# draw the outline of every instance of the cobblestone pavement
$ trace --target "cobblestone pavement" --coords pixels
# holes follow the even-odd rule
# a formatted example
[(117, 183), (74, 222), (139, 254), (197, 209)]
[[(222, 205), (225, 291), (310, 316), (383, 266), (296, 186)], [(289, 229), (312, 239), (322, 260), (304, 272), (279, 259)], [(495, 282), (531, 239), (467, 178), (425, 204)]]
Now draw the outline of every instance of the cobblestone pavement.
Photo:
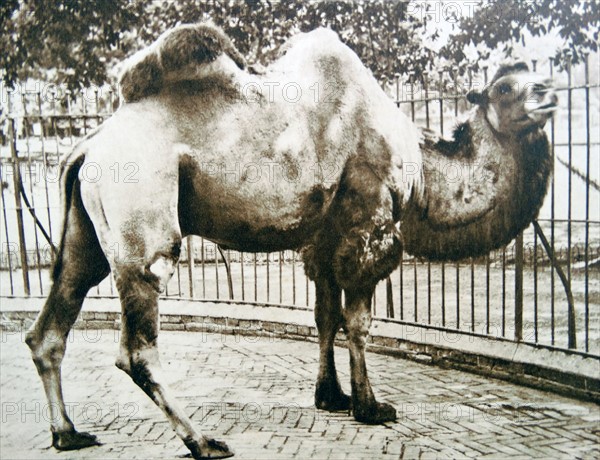
[[(314, 381), (317, 369), (317, 344), (278, 339), (199, 333), (163, 332), (160, 338), (162, 358), (172, 388), (194, 422), (206, 434), (228, 442), (239, 459), (297, 459), (494, 458), (600, 458), (600, 408), (594, 404), (581, 402), (483, 377), (373, 354), (368, 357), (371, 380), (378, 399), (393, 403), (398, 410), (398, 422), (379, 426), (361, 425), (344, 413), (332, 414), (316, 410), (313, 405)], [(63, 366), (65, 399), (78, 429), (96, 434), (104, 445), (75, 452), (61, 453), (49, 448), (48, 412), (41, 384), (22, 339), (18, 334), (4, 335), (0, 344), (2, 422), (0, 426), (0, 458), (101, 459), (179, 459), (188, 452), (172, 431), (163, 415), (114, 363), (118, 345), (118, 332), (110, 330), (76, 330)], [(348, 390), (349, 384), (347, 351), (339, 348), (336, 352), (342, 385)]]

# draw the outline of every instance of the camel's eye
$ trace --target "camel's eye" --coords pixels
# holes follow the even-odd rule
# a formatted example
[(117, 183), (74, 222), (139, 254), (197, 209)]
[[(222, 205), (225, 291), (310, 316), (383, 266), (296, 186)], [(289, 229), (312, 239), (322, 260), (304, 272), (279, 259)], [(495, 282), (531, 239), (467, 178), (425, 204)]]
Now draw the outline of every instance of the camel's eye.
[(508, 83), (504, 83), (500, 85), (499, 84), (498, 90), (499, 94), (504, 95), (511, 93), (512, 89), (511, 85), (508, 84)]

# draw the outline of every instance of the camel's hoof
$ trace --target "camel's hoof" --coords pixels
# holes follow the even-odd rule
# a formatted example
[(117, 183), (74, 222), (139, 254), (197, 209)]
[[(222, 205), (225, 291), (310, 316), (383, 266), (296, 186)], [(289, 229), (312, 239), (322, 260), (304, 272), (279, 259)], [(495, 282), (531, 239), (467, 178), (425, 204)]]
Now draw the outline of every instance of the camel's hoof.
[(351, 407), (351, 398), (342, 391), (337, 381), (323, 380), (325, 381), (318, 381), (316, 386), (315, 397), (315, 406), (319, 409), (332, 412), (343, 411), (348, 411)]
[(76, 450), (88, 447), (101, 445), (96, 436), (85, 432), (78, 432), (74, 430), (67, 432), (52, 432), (52, 446), (58, 450)]
[(317, 391), (315, 395), (315, 405), (318, 409), (325, 410), (330, 412), (347, 411), (351, 408), (351, 398), (347, 395), (340, 391), (341, 392), (333, 394), (331, 393), (323, 393)]
[(368, 424), (380, 424), (386, 422), (395, 421), (397, 417), (396, 410), (392, 405), (385, 403), (379, 403), (375, 402), (375, 404), (370, 406), (359, 408), (354, 408), (354, 416), (357, 421)]
[(232, 457), (234, 454), (229, 448), (226, 443), (212, 439), (206, 439), (202, 444), (194, 440), (184, 440), (184, 442), (190, 451), (190, 454), (186, 455), (187, 458), (194, 458), (195, 460), (212, 459), (222, 459)]

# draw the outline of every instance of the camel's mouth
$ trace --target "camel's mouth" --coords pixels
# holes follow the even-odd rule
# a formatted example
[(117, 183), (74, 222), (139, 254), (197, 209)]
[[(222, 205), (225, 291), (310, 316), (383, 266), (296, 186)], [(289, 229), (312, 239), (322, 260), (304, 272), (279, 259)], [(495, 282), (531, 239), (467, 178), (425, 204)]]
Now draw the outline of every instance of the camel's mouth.
[(557, 104), (554, 102), (550, 102), (534, 109), (531, 112), (538, 114), (552, 114), (557, 108)]
[(554, 113), (557, 109), (557, 103), (553, 101), (539, 106), (538, 106), (529, 110), (523, 115), (514, 119), (513, 122), (520, 124), (524, 123), (527, 124), (533, 123), (538, 124), (544, 124)]

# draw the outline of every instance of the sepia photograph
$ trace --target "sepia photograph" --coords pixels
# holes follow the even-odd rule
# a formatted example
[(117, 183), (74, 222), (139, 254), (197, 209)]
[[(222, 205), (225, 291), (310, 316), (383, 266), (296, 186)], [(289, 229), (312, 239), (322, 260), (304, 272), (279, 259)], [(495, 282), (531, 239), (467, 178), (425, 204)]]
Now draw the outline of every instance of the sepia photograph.
[(171, 459), (326, 460), (417, 459), (600, 459), (600, 2), (591, 0), (5, 0), (0, 5), (0, 162), (0, 459)]

